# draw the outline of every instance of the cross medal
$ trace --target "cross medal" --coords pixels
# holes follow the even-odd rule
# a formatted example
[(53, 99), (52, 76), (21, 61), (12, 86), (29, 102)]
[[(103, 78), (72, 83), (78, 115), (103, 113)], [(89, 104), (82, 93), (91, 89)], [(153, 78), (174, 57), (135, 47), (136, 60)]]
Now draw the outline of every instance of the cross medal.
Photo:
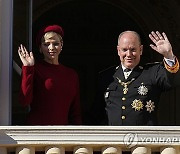
[(118, 81), (123, 87), (123, 94), (127, 94), (128, 90), (128, 85), (136, 79), (132, 78), (130, 81), (126, 82), (122, 82), (118, 77), (116, 77)]
[(129, 86), (125, 83), (124, 82), (123, 94), (127, 94), (128, 90), (128, 87), (126, 86)]

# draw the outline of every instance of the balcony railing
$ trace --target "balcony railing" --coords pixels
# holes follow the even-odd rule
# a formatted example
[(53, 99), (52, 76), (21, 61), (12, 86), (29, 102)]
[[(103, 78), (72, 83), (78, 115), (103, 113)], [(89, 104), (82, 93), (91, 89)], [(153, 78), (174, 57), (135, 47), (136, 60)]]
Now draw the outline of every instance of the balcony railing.
[(48, 154), (63, 154), (70, 151), (76, 154), (91, 154), (94, 152), (99, 152), (105, 154), (120, 154), (126, 151), (130, 151), (134, 154), (150, 154), (156, 152), (163, 154), (180, 154), (180, 127), (176, 126), (165, 126), (161, 127), (159, 126), (153, 127), (155, 126), (0, 126), (0, 154), (14, 153), (19, 154), (33, 154), (36, 152), (40, 151), (44, 152)]

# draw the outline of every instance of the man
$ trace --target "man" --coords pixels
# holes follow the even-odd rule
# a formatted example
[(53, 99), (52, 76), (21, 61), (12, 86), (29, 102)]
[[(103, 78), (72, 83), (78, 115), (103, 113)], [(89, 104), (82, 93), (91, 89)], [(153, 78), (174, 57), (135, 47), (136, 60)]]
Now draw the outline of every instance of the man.
[[(99, 90), (95, 107), (97, 111), (94, 111), (94, 116), (95, 124), (106, 124), (106, 121), (110, 125), (157, 125), (157, 110), (161, 92), (166, 91), (172, 88), (173, 84), (173, 78), (179, 69), (179, 64), (177, 58), (174, 56), (171, 45), (165, 33), (160, 34), (159, 32), (151, 32), (149, 38), (153, 41), (154, 45), (150, 44), (151, 48), (161, 54), (164, 58), (162, 63), (157, 63), (147, 64), (143, 66), (140, 66), (140, 59), (143, 52), (143, 46), (141, 43), (140, 36), (136, 32), (132, 31), (125, 31), (119, 35), (117, 49), (119, 57), (121, 62), (119, 66), (115, 68), (111, 68), (104, 71), (100, 73), (100, 79)], [(105, 114), (107, 115), (107, 119), (105, 118)]]

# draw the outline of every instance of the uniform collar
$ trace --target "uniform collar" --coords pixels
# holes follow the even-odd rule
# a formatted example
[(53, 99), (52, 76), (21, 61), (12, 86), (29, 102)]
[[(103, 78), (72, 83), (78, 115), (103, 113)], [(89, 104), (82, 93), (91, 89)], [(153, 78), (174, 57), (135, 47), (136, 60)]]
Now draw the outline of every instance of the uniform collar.
[(141, 67), (139, 65), (135, 67), (129, 76), (127, 80), (131, 80), (132, 78), (136, 78), (135, 79), (142, 73), (143, 69), (141, 69)]
[[(128, 68), (125, 67), (125, 66), (121, 65), (123, 71)], [(129, 69), (132, 71), (134, 69)]]
[(123, 67), (124, 67), (125, 70), (125, 67), (123, 66), (121, 64), (117, 69), (117, 70), (114, 75), (113, 77), (116, 78), (117, 78), (117, 77), (123, 81), (128, 81), (132, 79), (132, 78), (136, 78), (135, 79), (142, 73), (143, 69), (143, 67), (139, 65), (138, 65), (133, 69), (131, 73), (127, 79), (126, 80), (124, 76)]

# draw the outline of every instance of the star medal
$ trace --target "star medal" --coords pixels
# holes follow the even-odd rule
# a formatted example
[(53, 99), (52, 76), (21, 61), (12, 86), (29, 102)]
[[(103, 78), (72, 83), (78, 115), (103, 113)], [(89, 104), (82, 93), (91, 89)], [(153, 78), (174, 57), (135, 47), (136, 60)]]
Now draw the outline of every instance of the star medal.
[(147, 95), (148, 91), (148, 88), (147, 87), (142, 84), (144, 83), (141, 83), (141, 85), (138, 89), (138, 93), (141, 95)]
[(139, 111), (144, 108), (142, 107), (144, 106), (141, 100), (139, 100), (135, 99), (131, 105), (133, 106), (131, 107), (135, 109), (135, 111)]
[(153, 111), (154, 111), (155, 106), (154, 103), (155, 102), (153, 102), (150, 100), (145, 103), (147, 103), (145, 107), (146, 107), (148, 112), (151, 113)]

